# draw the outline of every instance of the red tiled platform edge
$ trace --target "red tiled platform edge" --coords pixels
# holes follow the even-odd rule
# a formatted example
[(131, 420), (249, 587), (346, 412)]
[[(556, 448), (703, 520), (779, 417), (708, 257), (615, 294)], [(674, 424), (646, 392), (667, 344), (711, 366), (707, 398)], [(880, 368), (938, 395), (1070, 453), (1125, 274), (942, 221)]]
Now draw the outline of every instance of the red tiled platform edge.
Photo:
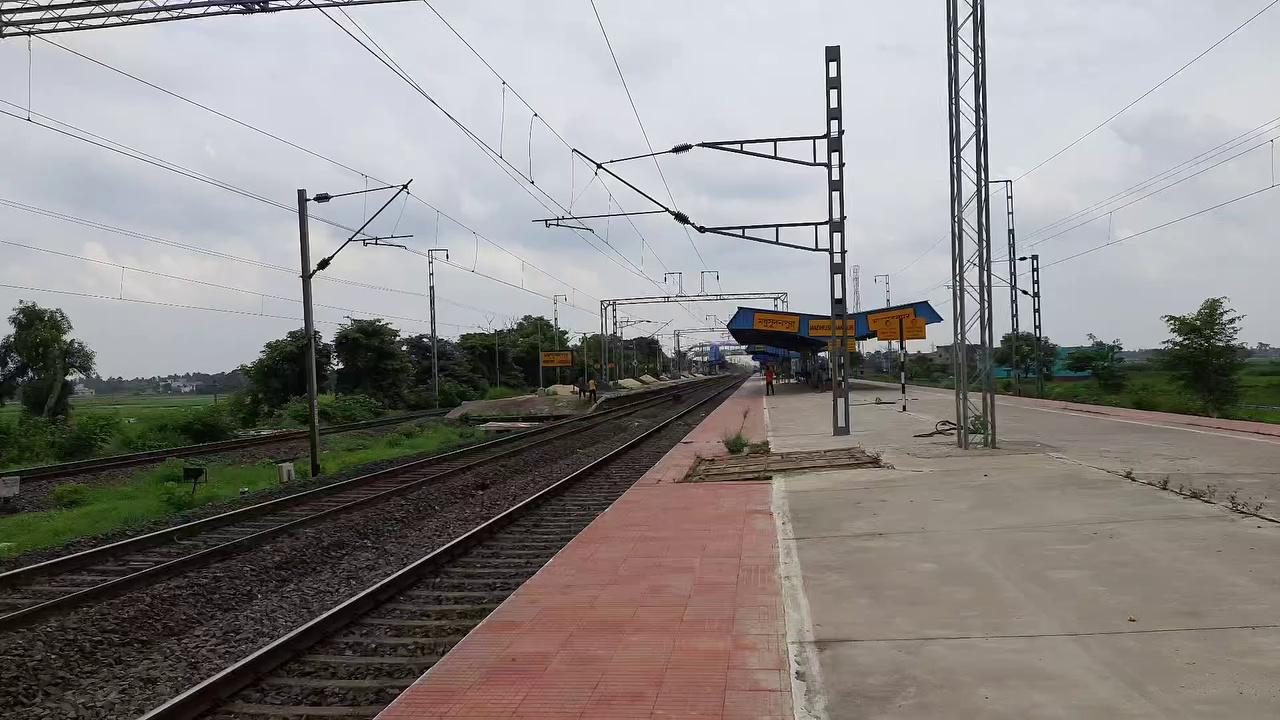
[(768, 483), (675, 484), (698, 455), (724, 454), (722, 439), (739, 431), (754, 441), (766, 436), (761, 382), (753, 379), (738, 390), (615, 504), (378, 717), (382, 720), (422, 720), (428, 718), (738, 719), (792, 718), (777, 557), (777, 541)]

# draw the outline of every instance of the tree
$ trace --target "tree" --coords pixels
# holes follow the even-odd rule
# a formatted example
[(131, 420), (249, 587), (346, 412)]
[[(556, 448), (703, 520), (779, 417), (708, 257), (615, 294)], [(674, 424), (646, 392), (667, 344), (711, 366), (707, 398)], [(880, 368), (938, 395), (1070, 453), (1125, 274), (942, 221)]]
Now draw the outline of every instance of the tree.
[[(522, 373), (513, 360), (513, 344), (509, 329), (491, 332), (464, 333), (459, 337), (458, 346), (468, 358), (469, 366), (484, 378), (488, 386), (498, 386), (499, 375), (504, 384), (514, 386), (520, 384)], [(497, 349), (495, 354), (495, 340), (497, 344)]]
[(1245, 362), (1246, 352), (1244, 345), (1238, 341), (1241, 320), (1245, 319), (1228, 306), (1226, 297), (1207, 298), (1196, 312), (1182, 316), (1166, 315), (1162, 318), (1167, 324), (1172, 337), (1163, 343), (1165, 347), (1159, 358), (1159, 363), (1172, 372), (1176, 380), (1185, 388), (1199, 398), (1211, 415), (1215, 416), (1238, 403), (1240, 392), (1239, 374)]
[[(482, 375), (473, 368), (470, 360), (455, 341), (437, 338), (439, 357), (437, 368), (441, 384), (440, 395), (441, 406), (450, 406), (482, 396), (489, 386)], [(432, 386), (431, 339), (429, 333), (406, 337), (403, 343), (413, 368), (412, 377), (413, 388), (410, 392), (410, 405), (414, 407), (433, 407), (435, 398)]]
[(1076, 372), (1089, 372), (1098, 382), (1102, 390), (1117, 391), (1124, 389), (1127, 379), (1123, 364), (1125, 359), (1118, 354), (1123, 350), (1119, 338), (1107, 343), (1091, 333), (1087, 335), (1091, 344), (1087, 347), (1075, 350), (1068, 355), (1065, 365), (1067, 369)]
[(932, 353), (917, 353), (907, 357), (907, 374), (909, 378), (926, 379), (933, 379), (944, 372), (942, 365), (938, 362)]
[[(995, 363), (1012, 368), (1013, 350), (1016, 344), (1019, 376), (1025, 377), (1034, 377), (1038, 366), (1046, 379), (1052, 379), (1059, 347), (1046, 337), (1042, 337), (1039, 363), (1036, 360), (1034, 332), (1019, 332), (1016, 341), (1011, 333), (1007, 333), (1002, 337), (1000, 346), (995, 349), (993, 358)], [(968, 357), (974, 358), (973, 352)]]
[(336, 388), (338, 393), (349, 394), (359, 393), (374, 398), (388, 407), (404, 407), (413, 377), (414, 367), (400, 339), (399, 331), (381, 319), (349, 319), (348, 323), (340, 327), (335, 336), (334, 346), (338, 363)]
[[(305, 329), (289, 331), (284, 338), (270, 341), (265, 344), (258, 359), (240, 368), (248, 383), (246, 421), (251, 422), (261, 409), (274, 409), (282, 406), (292, 398), (307, 395), (307, 384), (305, 371), (306, 343)], [(316, 331), (316, 367), (318, 392), (327, 392), (329, 375), (333, 363), (333, 346), (322, 341), (320, 334)]]
[(89, 375), (94, 371), (95, 355), (82, 341), (69, 338), (73, 326), (62, 309), (41, 307), (35, 303), (20, 301), (8, 320), (15, 331), (0, 341), (0, 404), (20, 391), (23, 406), (29, 413), (47, 418), (64, 417), (70, 412), (69, 400), (73, 387), (68, 378), (74, 375)]

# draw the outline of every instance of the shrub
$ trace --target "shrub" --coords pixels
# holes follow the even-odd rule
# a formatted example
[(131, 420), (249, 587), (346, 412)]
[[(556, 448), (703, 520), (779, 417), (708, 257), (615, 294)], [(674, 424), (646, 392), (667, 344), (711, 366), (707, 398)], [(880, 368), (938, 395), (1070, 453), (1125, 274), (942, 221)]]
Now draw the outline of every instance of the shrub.
[(119, 417), (115, 414), (87, 413), (76, 417), (69, 427), (64, 425), (58, 428), (55, 444), (57, 458), (64, 461), (84, 459), (95, 456), (104, 448), (110, 445), (121, 430), (122, 424)]
[(90, 488), (86, 485), (75, 483), (70, 483), (54, 487), (50, 493), (50, 498), (57, 507), (66, 509), (81, 506), (87, 501)]
[(194, 508), (198, 503), (191, 486), (180, 482), (176, 483), (167, 482), (162, 485), (161, 498), (163, 503), (172, 510), (180, 512)]
[[(357, 422), (374, 419), (383, 415), (385, 411), (383, 405), (376, 400), (366, 395), (361, 394), (340, 395), (330, 401), (321, 403), (318, 411), (321, 422), (331, 425)], [(306, 422), (304, 409), (304, 424)]]
[(132, 426), (126, 426), (122, 439), (122, 446), (129, 451), (138, 452), (176, 447), (189, 444), (187, 438), (168, 422), (138, 423)]
[(184, 413), (174, 424), (174, 429), (186, 438), (190, 444), (213, 442), (231, 438), (234, 434), (236, 426), (224, 408), (214, 405), (208, 405)]
[(748, 441), (740, 432), (732, 437), (726, 438), (723, 441), (726, 448), (731, 454), (741, 454), (748, 446)]

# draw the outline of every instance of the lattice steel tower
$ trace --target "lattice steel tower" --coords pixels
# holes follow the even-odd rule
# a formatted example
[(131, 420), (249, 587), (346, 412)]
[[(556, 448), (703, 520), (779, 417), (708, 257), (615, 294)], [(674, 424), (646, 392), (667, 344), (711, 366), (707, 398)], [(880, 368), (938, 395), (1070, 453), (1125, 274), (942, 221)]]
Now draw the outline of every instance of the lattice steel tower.
[(989, 207), (985, 23), (984, 0), (947, 0), (950, 165), (952, 301), (953, 311), (953, 357), (957, 443), (963, 449), (976, 443), (986, 447), (996, 447), (996, 419), (993, 368), (993, 321), (991, 247)]

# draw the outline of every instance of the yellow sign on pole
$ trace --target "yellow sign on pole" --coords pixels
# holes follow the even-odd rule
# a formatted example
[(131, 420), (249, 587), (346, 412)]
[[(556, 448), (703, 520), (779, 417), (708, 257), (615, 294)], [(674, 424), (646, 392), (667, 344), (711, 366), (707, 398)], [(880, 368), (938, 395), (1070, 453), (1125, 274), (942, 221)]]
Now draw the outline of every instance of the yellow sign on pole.
[[(857, 341), (852, 338), (848, 338), (846, 342), (848, 351), (853, 352), (857, 350)], [(828, 351), (834, 351), (839, 344), (834, 341), (828, 341)]]
[[(891, 310), (874, 313), (868, 315), (868, 323), (870, 330), (877, 333), (883, 328), (887, 328), (891, 326), (896, 329), (898, 324), (899, 319), (915, 318), (914, 308), (900, 308), (902, 309)], [(884, 339), (882, 335), (880, 339)]]
[(800, 325), (799, 315), (762, 312), (755, 312), (753, 324), (753, 329), (781, 332), (798, 333)]
[(571, 351), (547, 351), (541, 353), (542, 365), (547, 368), (568, 367), (573, 367), (573, 360)]
[[(814, 337), (830, 337), (833, 335), (832, 330), (832, 321), (829, 319), (811, 319), (808, 324), (808, 335)], [(855, 334), (855, 321), (851, 318), (848, 322), (847, 331), (847, 335), (851, 336)], [(842, 325), (836, 325), (837, 329), (841, 329)]]
[[(894, 319), (890, 322), (881, 322), (873, 327), (879, 340), (897, 340), (902, 339), (904, 334), (906, 340), (919, 340), (926, 339), (926, 323), (924, 319), (912, 317), (910, 318)], [(899, 334), (900, 326), (903, 332)]]

